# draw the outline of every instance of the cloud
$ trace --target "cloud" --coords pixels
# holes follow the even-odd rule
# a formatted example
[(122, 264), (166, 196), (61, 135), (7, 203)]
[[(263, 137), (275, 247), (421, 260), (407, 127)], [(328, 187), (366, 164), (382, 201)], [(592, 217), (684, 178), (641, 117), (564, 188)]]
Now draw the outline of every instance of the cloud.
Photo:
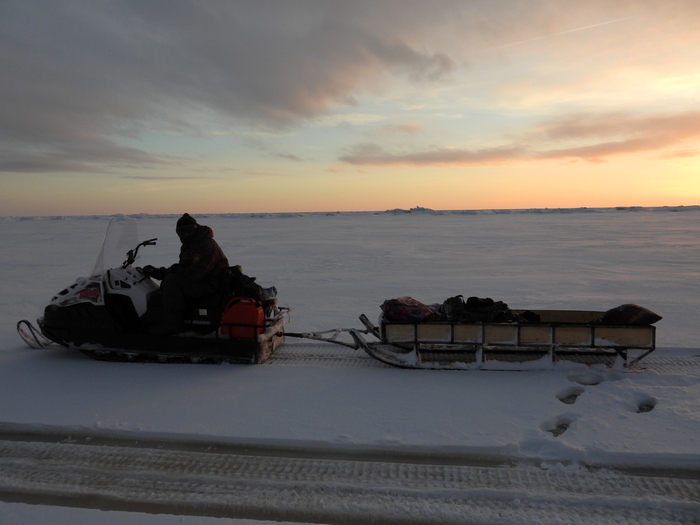
[(219, 177), (201, 176), (158, 176), (136, 175), (124, 175), (120, 177), (122, 178), (139, 180), (156, 181), (177, 181), (196, 180), (215, 179), (219, 179)]
[(652, 152), (679, 145), (700, 137), (700, 111), (690, 111), (667, 115), (633, 115), (621, 113), (598, 115), (574, 115), (540, 125), (533, 132), (548, 141), (566, 140), (587, 141), (599, 139), (593, 143), (558, 149), (553, 148), (538, 154), (539, 158), (577, 158), (598, 162), (612, 156), (643, 152)]
[(304, 159), (301, 158), (296, 155), (288, 153), (279, 153), (275, 155), (277, 156), (275, 157), (293, 161), (294, 162), (304, 162)]
[(63, 172), (106, 173), (115, 167), (138, 167), (142, 169), (159, 165), (165, 165), (171, 163), (169, 159), (156, 156), (135, 148), (125, 147), (110, 141), (104, 141), (100, 144), (88, 140), (81, 144), (71, 143), (56, 140), (53, 144), (46, 142), (35, 142), (30, 151), (21, 145), (14, 146), (12, 142), (3, 143), (0, 147), (0, 172), (29, 173), (58, 173)]
[(685, 149), (669, 151), (659, 155), (659, 158), (689, 158), (697, 156), (700, 156), (700, 148), (691, 148), (689, 149)]
[(261, 152), (267, 157), (287, 160), (295, 162), (304, 162), (304, 159), (292, 153), (284, 152), (279, 152), (274, 146), (258, 137), (248, 137), (241, 143), (249, 149)]
[(417, 123), (411, 122), (395, 125), (387, 125), (381, 127), (377, 130), (384, 133), (410, 135), (422, 133), (422, 126)]
[[(289, 126), (325, 113), (329, 108), (356, 104), (355, 94), (368, 86), (378, 85), (395, 75), (405, 75), (416, 81), (437, 81), (457, 67), (447, 53), (429, 51), (402, 38), (400, 29), (367, 30), (361, 23), (372, 8), (372, 2), (349, 3), (302, 1), (191, 2), (183, 0), (65, 2), (10, 0), (0, 3), (0, 68), (3, 72), (0, 94), (3, 103), (0, 107), (1, 170), (60, 170), (71, 165), (50, 160), (55, 152), (70, 158), (79, 169), (92, 170), (74, 144), (94, 152), (92, 162), (119, 162), (125, 154), (118, 137), (137, 137), (147, 129), (196, 130), (201, 123), (191, 118), (205, 114), (211, 119), (267, 127)], [(93, 147), (93, 137), (100, 137), (99, 154)], [(144, 160), (157, 160), (157, 154), (144, 154)]]
[(520, 146), (505, 146), (501, 148), (492, 148), (476, 150), (439, 148), (407, 153), (389, 153), (374, 143), (362, 143), (353, 147), (349, 153), (340, 157), (340, 161), (355, 165), (411, 165), (416, 166), (437, 165), (472, 164), (496, 164), (524, 157), (525, 152)]
[[(403, 0), (332, 2), (317, 0), (205, 0), (194, 2), (187, 0), (79, 0), (65, 3), (52, 0), (5, 0), (0, 3), (0, 171), (103, 171), (116, 166), (151, 165), (169, 161), (156, 151), (124, 146), (148, 132), (197, 133), (201, 128), (261, 130), (283, 130), (309, 122), (357, 122), (362, 95), (379, 93), (397, 81), (427, 86), (452, 80), (461, 68), (469, 68), (477, 51), (511, 47), (549, 35), (574, 35), (598, 30), (601, 24), (624, 18), (656, 3), (648, 0), (629, 0), (612, 4), (605, 0), (594, 0), (561, 8), (560, 3), (546, 0), (442, 0), (438, 2)], [(512, 156), (518, 147), (506, 147), (493, 150), (461, 151), (441, 148), (407, 156), (410, 162), (474, 161)], [(692, 0), (674, 3), (682, 13), (694, 9)], [(345, 108), (351, 108), (343, 118), (331, 114)], [(484, 61), (494, 60), (494, 52), (480, 54)]]
[(544, 123), (533, 129), (533, 133), (538, 133), (546, 138), (555, 140), (575, 138), (575, 139), (616, 135), (627, 136), (635, 136), (653, 135), (666, 137), (671, 141), (694, 137), (700, 134), (700, 111), (688, 111), (669, 114), (639, 115), (620, 112), (601, 114), (578, 114), (570, 115)]
[[(614, 156), (636, 153), (652, 153), (700, 138), (700, 112), (691, 111), (668, 115), (634, 115), (619, 113), (587, 115), (572, 115), (539, 124), (524, 133), (518, 142), (505, 143), (497, 147), (478, 149), (467, 149), (436, 147), (414, 151), (389, 152), (378, 143), (361, 143), (354, 146), (345, 154), (339, 157), (340, 161), (355, 165), (446, 165), (497, 164), (550, 159), (577, 159), (592, 162), (602, 162)], [(697, 149), (682, 149), (659, 154), (665, 158), (697, 155)], [(569, 146), (557, 148), (552, 146), (561, 140)]]

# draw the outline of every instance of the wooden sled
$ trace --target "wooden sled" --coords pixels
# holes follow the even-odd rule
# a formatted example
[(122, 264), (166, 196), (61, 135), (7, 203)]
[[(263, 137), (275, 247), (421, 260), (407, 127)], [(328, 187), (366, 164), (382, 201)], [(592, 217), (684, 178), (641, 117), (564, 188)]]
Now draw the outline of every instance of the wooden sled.
[[(655, 350), (656, 330), (654, 326), (592, 324), (605, 312), (556, 310), (530, 310), (541, 317), (539, 322), (495, 323), (488, 322), (472, 323), (451, 323), (446, 321), (410, 322), (389, 322), (382, 317), (378, 328), (368, 322), (365, 315), (360, 318), (368, 330), (349, 330), (356, 345), (372, 357), (390, 365), (405, 368), (432, 369), (483, 369), (504, 370), (543, 369), (560, 362), (582, 363), (589, 366), (596, 365), (631, 367)], [(367, 342), (364, 334), (371, 334), (378, 338), (378, 342)], [(524, 312), (515, 310), (516, 315)]]

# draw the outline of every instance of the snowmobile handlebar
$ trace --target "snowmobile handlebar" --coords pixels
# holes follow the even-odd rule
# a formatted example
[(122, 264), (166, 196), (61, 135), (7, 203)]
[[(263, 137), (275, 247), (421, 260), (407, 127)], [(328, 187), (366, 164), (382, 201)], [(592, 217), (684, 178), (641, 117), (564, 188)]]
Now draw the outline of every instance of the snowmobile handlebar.
[(137, 245), (135, 249), (127, 251), (127, 257), (123, 264), (122, 263), (122, 268), (125, 268), (130, 265), (136, 260), (138, 252), (141, 246), (156, 245), (157, 238), (153, 238), (142, 242)]

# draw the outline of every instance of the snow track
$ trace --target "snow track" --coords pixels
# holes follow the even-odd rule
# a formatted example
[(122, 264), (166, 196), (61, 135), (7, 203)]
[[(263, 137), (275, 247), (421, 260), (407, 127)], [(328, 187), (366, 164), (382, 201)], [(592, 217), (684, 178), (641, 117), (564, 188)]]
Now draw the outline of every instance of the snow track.
[[(395, 368), (389, 365), (372, 358), (362, 351), (336, 345), (323, 343), (291, 343), (287, 342), (278, 348), (265, 364), (281, 366), (318, 366), (341, 367), (384, 368)], [(660, 348), (629, 369), (631, 371), (649, 371), (666, 374), (680, 373), (686, 375), (700, 375), (700, 351), (696, 357), (670, 357), (664, 356), (664, 349)]]
[(97, 432), (93, 438), (86, 432), (69, 440), (70, 428), (24, 432), (1, 430), (0, 434), (0, 499), (10, 502), (36, 503), (112, 510), (317, 523), (537, 523), (700, 524), (700, 483), (699, 479), (633, 475), (561, 465), (520, 466), (481, 466), (463, 461), (455, 465), (418, 454), (400, 456), (362, 456), (343, 450), (321, 450), (256, 446), (252, 448), (172, 440), (141, 440), (142, 436), (122, 434), (117, 438)]
[(350, 348), (328, 343), (291, 343), (287, 341), (276, 350), (264, 364), (271, 365), (351, 367), (374, 368), (393, 368), (392, 366), (381, 362), (369, 356), (361, 349), (354, 350)]

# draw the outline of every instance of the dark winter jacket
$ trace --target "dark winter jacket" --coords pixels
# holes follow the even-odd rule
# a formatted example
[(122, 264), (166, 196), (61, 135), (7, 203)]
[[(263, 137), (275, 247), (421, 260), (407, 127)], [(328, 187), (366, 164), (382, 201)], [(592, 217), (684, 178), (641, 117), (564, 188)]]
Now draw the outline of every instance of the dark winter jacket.
[(199, 225), (193, 234), (183, 239), (178, 264), (171, 266), (170, 272), (176, 272), (185, 276), (194, 281), (199, 281), (220, 275), (222, 270), (229, 266), (228, 259), (218, 244), (213, 238), (213, 230), (207, 226)]

